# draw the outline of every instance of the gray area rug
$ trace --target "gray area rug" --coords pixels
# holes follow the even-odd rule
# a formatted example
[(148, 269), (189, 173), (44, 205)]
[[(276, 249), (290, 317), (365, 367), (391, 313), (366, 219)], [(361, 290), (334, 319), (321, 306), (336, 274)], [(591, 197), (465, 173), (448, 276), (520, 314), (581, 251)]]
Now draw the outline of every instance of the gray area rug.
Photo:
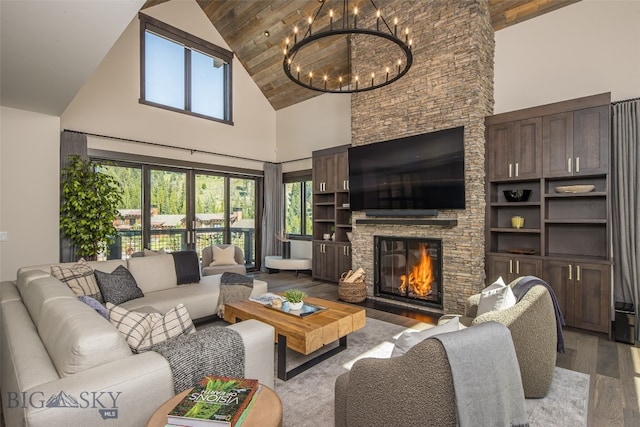
[[(334, 425), (334, 391), (335, 379), (342, 373), (348, 371), (355, 361), (364, 357), (390, 357), (396, 337), (407, 329), (407, 328), (367, 317), (367, 323), (364, 328), (348, 336), (348, 349), (326, 360), (286, 382), (276, 378), (275, 389), (283, 402), (284, 414), (283, 427), (330, 427)], [(587, 417), (589, 386), (589, 375), (556, 367), (553, 383), (549, 394), (544, 399), (526, 399), (527, 411), (531, 427), (554, 426), (570, 427), (587, 425)], [(288, 370), (296, 366), (309, 358), (290, 351), (287, 356)], [(419, 330), (432, 327), (420, 322), (412, 329)], [(327, 351), (322, 348), (319, 352)]]

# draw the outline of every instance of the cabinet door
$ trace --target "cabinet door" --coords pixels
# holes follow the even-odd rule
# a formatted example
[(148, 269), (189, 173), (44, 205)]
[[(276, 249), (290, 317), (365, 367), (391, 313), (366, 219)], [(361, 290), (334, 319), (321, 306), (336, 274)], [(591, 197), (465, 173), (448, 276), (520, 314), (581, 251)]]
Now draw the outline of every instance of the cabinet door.
[(515, 263), (515, 270), (513, 280), (518, 277), (525, 276), (535, 276), (541, 278), (543, 273), (542, 261), (538, 259), (532, 259), (524, 257), (513, 257), (512, 263)]
[(573, 121), (574, 125), (573, 134), (574, 174), (579, 175), (607, 173), (609, 157), (608, 149), (609, 145), (609, 106), (601, 106), (592, 108), (575, 111)]
[(324, 252), (324, 243), (319, 243), (313, 242), (313, 268), (312, 272), (314, 278), (323, 279), (326, 277), (326, 256)]
[(496, 281), (501, 276), (506, 284), (512, 280), (514, 268), (513, 261), (510, 256), (490, 255), (487, 258), (487, 273), (486, 284), (490, 284)]
[(314, 157), (312, 163), (312, 168), (313, 190), (315, 193), (323, 192), (326, 186), (327, 170), (327, 162), (324, 156)]
[(575, 326), (581, 328), (605, 333), (609, 331), (610, 317), (610, 268), (608, 265), (596, 264), (577, 264), (574, 271), (575, 295), (574, 320)]
[(326, 271), (325, 280), (337, 282), (339, 277), (337, 258), (338, 254), (338, 245), (334, 244), (324, 244)]
[(514, 127), (513, 122), (488, 126), (487, 137), (487, 151), (489, 175), (490, 180), (498, 180), (512, 177), (514, 172), (512, 160), (514, 157)]
[(515, 123), (514, 133), (515, 137), (515, 141), (512, 176), (519, 178), (540, 178), (542, 175), (542, 118), (534, 118), (527, 120), (522, 120)]
[(573, 172), (573, 113), (567, 112), (543, 117), (543, 169), (545, 177), (564, 176), (571, 176)]
[(352, 269), (351, 260), (352, 262), (351, 253), (351, 244), (339, 244), (337, 247), (337, 266), (338, 264), (337, 273), (337, 280), (339, 280), (342, 274)]
[(348, 160), (348, 153), (346, 150), (345, 152), (337, 153), (335, 157), (336, 174), (336, 191), (348, 191), (349, 187)]
[(544, 279), (553, 289), (557, 299), (560, 310), (568, 326), (575, 325), (573, 308), (574, 304), (573, 275), (570, 276), (570, 269), (573, 269), (573, 265), (567, 262), (559, 261), (549, 260), (544, 262)]

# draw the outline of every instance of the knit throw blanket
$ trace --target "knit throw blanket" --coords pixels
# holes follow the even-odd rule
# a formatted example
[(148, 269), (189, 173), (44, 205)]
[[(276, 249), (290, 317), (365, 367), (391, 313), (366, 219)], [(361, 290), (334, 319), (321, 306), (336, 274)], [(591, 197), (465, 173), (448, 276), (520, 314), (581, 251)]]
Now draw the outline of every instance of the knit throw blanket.
[(516, 284), (511, 288), (518, 302), (534, 285), (540, 285), (546, 287), (550, 295), (552, 300), (556, 318), (557, 340), (557, 352), (564, 353), (565, 349), (563, 333), (562, 327), (565, 323), (563, 316), (561, 312), (557, 298), (552, 288), (548, 283), (537, 277), (533, 276), (525, 276), (520, 278)]
[(174, 390), (176, 394), (196, 385), (205, 375), (213, 375), (237, 377), (244, 377), (245, 351), (241, 336), (237, 331), (224, 327), (214, 327), (199, 330), (192, 334), (186, 334), (176, 337), (153, 346), (150, 350), (158, 352), (166, 358), (170, 365), (173, 374)]
[(217, 313), (219, 317), (224, 317), (224, 304), (247, 300), (249, 299), (253, 286), (253, 278), (241, 274), (229, 272), (224, 272), (221, 277), (220, 293), (218, 302)]
[(503, 325), (496, 322), (487, 322), (455, 332), (439, 334), (433, 337), (441, 342), (446, 352), (451, 369), (455, 396), (458, 425), (462, 427), (491, 426), (528, 426), (524, 392), (521, 380), (520, 371), (510, 331)]

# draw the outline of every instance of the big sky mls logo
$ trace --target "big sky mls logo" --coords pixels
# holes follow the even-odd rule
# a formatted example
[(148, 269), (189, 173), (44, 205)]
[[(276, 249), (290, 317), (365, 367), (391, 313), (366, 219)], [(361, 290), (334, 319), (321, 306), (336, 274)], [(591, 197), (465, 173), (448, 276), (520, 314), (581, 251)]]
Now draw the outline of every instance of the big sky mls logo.
[(3, 403), (6, 409), (31, 407), (36, 408), (66, 408), (89, 409), (97, 409), (103, 419), (118, 419), (118, 410), (117, 401), (120, 396), (121, 392), (102, 391), (98, 392), (91, 392), (83, 391), (76, 397), (63, 391), (52, 395), (46, 400), (43, 392), (35, 391), (30, 393), (22, 392), (23, 393), (9, 392), (6, 393), (7, 401)]

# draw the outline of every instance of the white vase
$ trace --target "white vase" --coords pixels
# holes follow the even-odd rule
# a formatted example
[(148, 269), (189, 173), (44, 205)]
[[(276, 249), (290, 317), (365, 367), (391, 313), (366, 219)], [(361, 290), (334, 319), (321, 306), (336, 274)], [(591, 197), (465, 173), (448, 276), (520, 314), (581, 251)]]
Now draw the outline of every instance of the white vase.
[(289, 302), (290, 311), (291, 310), (301, 310), (303, 306), (303, 301), (299, 301), (301, 302), (295, 303)]

